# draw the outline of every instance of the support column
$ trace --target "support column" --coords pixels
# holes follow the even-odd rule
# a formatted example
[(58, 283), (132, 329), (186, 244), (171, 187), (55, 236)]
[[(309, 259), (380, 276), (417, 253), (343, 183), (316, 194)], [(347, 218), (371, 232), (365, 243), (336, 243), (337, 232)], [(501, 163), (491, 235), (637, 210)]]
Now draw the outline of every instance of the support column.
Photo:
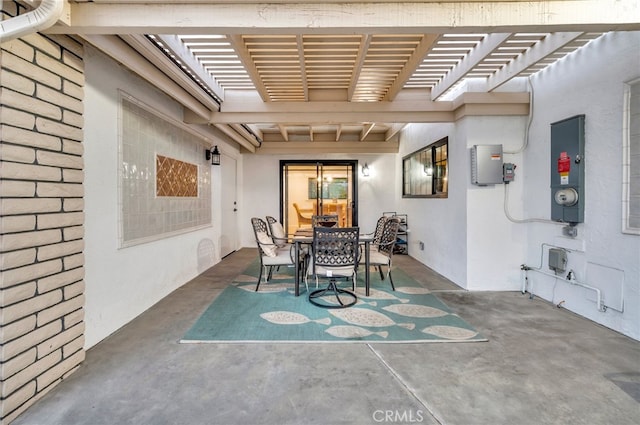
[[(3, 43), (0, 52), (0, 353), (0, 424), (7, 424), (75, 370), (84, 359), (84, 273), (83, 104), (83, 43), (70, 37), (33, 35)], [(22, 11), (15, 2), (2, 2), (4, 20)]]

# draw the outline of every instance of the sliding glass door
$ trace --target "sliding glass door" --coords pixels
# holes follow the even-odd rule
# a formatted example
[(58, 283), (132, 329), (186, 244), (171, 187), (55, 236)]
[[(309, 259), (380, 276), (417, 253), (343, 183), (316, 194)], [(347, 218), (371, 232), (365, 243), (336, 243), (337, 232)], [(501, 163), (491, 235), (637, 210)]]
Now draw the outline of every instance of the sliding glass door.
[(357, 220), (357, 161), (325, 160), (319, 161), (311, 160), (309, 161), (281, 161), (281, 191), (280, 195), (281, 203), (280, 211), (283, 224), (289, 233), (294, 233), (299, 227), (311, 227), (311, 215), (330, 214), (337, 214), (340, 227), (357, 226)]

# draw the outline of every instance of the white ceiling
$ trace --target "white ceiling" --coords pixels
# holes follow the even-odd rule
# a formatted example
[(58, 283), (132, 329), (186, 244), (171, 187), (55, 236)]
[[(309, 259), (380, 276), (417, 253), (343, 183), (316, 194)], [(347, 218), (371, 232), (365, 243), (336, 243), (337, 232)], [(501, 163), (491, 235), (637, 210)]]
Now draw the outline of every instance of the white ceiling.
[[(273, 0), (267, 3), (249, 1), (79, 0), (70, 2), (68, 22), (54, 27), (49, 32), (81, 34), (90, 42), (130, 67), (138, 68), (125, 48), (112, 39), (118, 37), (198, 100), (183, 103), (189, 112), (185, 119), (207, 125), (251, 152), (302, 152), (310, 150), (332, 152), (397, 152), (399, 130), (409, 122), (448, 122), (466, 115), (527, 115), (528, 93), (503, 93), (505, 84), (516, 78), (527, 77), (554, 63), (607, 31), (640, 29), (640, 10), (635, 1), (621, 0), (482, 1), (466, 0), (398, 2), (393, 0), (298, 2)], [(476, 95), (466, 94), (459, 87), (472, 87)]]

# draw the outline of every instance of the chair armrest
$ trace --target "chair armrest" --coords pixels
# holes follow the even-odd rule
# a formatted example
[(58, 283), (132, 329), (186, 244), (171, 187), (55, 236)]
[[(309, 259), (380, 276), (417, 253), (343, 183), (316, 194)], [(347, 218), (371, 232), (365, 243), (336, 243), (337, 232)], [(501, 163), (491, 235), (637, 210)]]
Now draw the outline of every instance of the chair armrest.
[(272, 237), (272, 238), (276, 244), (276, 246), (278, 242), (286, 243), (290, 243), (291, 241), (291, 239), (287, 237), (287, 238)]
[(396, 240), (385, 243), (379, 243), (373, 244), (379, 247), (382, 246), (391, 246), (397, 243), (397, 241)]

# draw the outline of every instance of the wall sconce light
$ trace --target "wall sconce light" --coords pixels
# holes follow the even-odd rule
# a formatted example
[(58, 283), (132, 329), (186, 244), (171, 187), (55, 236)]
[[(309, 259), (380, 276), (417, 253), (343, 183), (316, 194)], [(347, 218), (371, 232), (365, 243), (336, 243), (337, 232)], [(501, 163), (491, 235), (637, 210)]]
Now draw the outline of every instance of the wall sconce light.
[(365, 177), (369, 177), (370, 173), (370, 171), (367, 163), (366, 162), (362, 168), (362, 175)]
[(212, 165), (220, 165), (220, 153), (218, 149), (218, 148), (217, 144), (213, 149), (205, 151), (205, 157), (208, 162), (210, 160)]
[(432, 176), (433, 174), (433, 168), (425, 165), (424, 171), (427, 176)]

